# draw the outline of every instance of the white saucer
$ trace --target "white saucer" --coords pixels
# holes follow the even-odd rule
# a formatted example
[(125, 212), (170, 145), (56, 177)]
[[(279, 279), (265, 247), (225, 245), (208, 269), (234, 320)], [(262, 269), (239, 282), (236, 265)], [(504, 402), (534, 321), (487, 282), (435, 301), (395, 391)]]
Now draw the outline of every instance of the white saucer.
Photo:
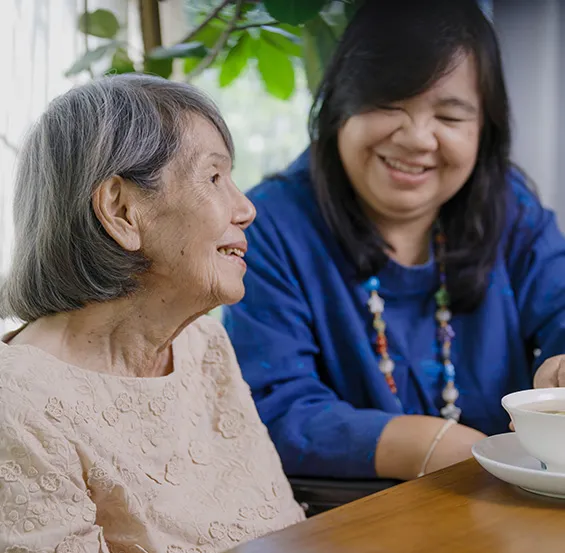
[(550, 472), (542, 468), (541, 462), (528, 454), (520, 444), (514, 432), (488, 437), (475, 444), (472, 449), (473, 455), (485, 470), (502, 480), (530, 492), (556, 498), (565, 499), (565, 473)]

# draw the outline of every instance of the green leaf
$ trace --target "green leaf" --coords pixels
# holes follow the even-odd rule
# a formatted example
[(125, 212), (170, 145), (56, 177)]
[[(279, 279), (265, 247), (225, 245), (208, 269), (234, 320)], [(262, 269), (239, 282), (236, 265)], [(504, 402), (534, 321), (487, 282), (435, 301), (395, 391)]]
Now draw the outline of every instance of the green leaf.
[(293, 65), (287, 54), (262, 39), (256, 53), (258, 64), (258, 68), (266, 89), (270, 94), (282, 100), (286, 100), (293, 94), (295, 86), (295, 78)]
[(65, 73), (65, 76), (68, 77), (79, 74), (82, 72), (91, 69), (92, 64), (113, 53), (120, 43), (114, 41), (87, 52), (77, 60), (73, 64)]
[(282, 30), (286, 32), (299, 38), (301, 38), (302, 34), (302, 30), (301, 27), (295, 25), (291, 25), (284, 23), (282, 23), (277, 26), (277, 28)]
[(168, 79), (172, 73), (173, 67), (173, 58), (165, 59), (153, 59), (149, 57), (145, 57), (144, 70), (145, 73), (157, 75)]
[(281, 29), (277, 29), (276, 27), (265, 27), (261, 29), (260, 35), (261, 39), (271, 44), (287, 54), (296, 57), (302, 57), (302, 49), (300, 41), (297, 37)]
[(288, 23), (292, 25), (297, 25), (305, 22), (316, 16), (319, 12), (328, 2), (328, 0), (264, 0), (264, 5), (271, 16), (275, 19), (284, 23)]
[(125, 48), (119, 47), (115, 52), (112, 58), (111, 67), (108, 72), (120, 74), (126, 73), (130, 73), (135, 72), (135, 68), (133, 62), (130, 58)]
[(90, 35), (102, 38), (114, 38), (119, 30), (120, 26), (116, 17), (110, 10), (98, 9), (93, 12), (85, 12), (80, 16), (78, 25), (80, 32)]
[(241, 73), (247, 64), (252, 51), (251, 45), (253, 40), (249, 34), (250, 33), (245, 32), (241, 36), (235, 46), (231, 49), (222, 65), (219, 77), (219, 83), (220, 87), (225, 87), (232, 83)]
[(319, 16), (305, 24), (303, 31), (303, 56), (308, 85), (310, 92), (314, 95), (316, 92), (326, 67), (330, 60), (337, 43), (337, 40), (328, 24)]
[(187, 57), (186, 59), (185, 57), (183, 69), (185, 74), (189, 74), (190, 73), (198, 66), (201, 61), (201, 58), (199, 58)]
[(216, 20), (212, 20), (192, 38), (190, 42), (199, 42), (208, 48), (213, 48), (222, 34), (226, 27), (225, 23)]
[(206, 47), (201, 42), (191, 42), (187, 43), (181, 43), (168, 47), (159, 47), (155, 48), (150, 52), (149, 57), (154, 60), (162, 60), (189, 57), (194, 57), (201, 58), (205, 57), (208, 51)]

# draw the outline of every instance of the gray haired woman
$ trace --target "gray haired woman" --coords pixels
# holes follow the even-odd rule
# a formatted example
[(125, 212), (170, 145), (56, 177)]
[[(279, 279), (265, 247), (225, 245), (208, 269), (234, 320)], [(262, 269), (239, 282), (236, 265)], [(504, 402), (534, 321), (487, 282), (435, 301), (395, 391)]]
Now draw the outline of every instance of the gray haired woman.
[(0, 343), (0, 550), (11, 552), (119, 552), (206, 553), (226, 550), (242, 542), (301, 520), (304, 514), (294, 501), (277, 455), (259, 418), (223, 327), (204, 315), (213, 307), (238, 301), (243, 295), (246, 244), (243, 230), (254, 220), (255, 209), (231, 181), (233, 146), (229, 131), (214, 105), (193, 87), (151, 76), (111, 76), (74, 89), (52, 102), (30, 134), (22, 150), (14, 206), (16, 238), (12, 269), (2, 289), (2, 315), (20, 318), (26, 323)]

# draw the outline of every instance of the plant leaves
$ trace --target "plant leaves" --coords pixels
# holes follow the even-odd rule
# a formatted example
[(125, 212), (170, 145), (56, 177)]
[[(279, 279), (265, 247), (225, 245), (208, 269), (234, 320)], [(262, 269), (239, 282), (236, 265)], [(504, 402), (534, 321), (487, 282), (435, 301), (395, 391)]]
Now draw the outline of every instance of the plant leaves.
[(316, 16), (319, 12), (328, 2), (328, 0), (264, 0), (264, 5), (271, 16), (275, 19), (284, 23), (288, 23), (292, 25), (297, 25), (305, 22)]
[(91, 68), (92, 64), (113, 53), (120, 43), (113, 41), (87, 52), (73, 63), (73, 65), (65, 72), (65, 76), (68, 77), (76, 75)]
[(198, 66), (201, 61), (201, 58), (186, 57), (184, 61), (183, 69), (185, 74), (189, 74), (190, 73)]
[(201, 42), (191, 42), (185, 43), (181, 43), (168, 47), (159, 47), (155, 48), (150, 52), (148, 57), (154, 60), (162, 60), (178, 58), (191, 57), (201, 58), (205, 57), (208, 51), (206, 47)]
[(127, 50), (123, 47), (119, 47), (115, 52), (112, 58), (111, 67), (107, 73), (117, 73), (115, 74), (131, 73), (136, 71), (133, 62), (129, 57)]
[(173, 68), (173, 58), (165, 59), (153, 59), (150, 57), (146, 57), (144, 64), (144, 72), (150, 74), (158, 75), (167, 79), (171, 76)]
[(236, 44), (229, 52), (222, 65), (219, 77), (219, 83), (220, 87), (225, 87), (232, 83), (241, 73), (247, 64), (252, 52), (252, 42), (253, 40), (249, 33), (245, 32), (241, 36)]
[(93, 12), (85, 12), (80, 16), (78, 24), (79, 30), (83, 33), (102, 38), (114, 38), (118, 32), (120, 27), (119, 23), (115, 15), (111, 11), (103, 9), (98, 9)]
[(337, 44), (337, 40), (328, 24), (319, 16), (305, 24), (303, 31), (303, 56), (308, 85), (310, 92), (315, 95), (325, 70), (330, 60), (334, 50)]
[(293, 94), (295, 86), (295, 77), (293, 65), (288, 55), (266, 41), (261, 40), (259, 46), (256, 50), (256, 55), (258, 62), (258, 68), (267, 92), (276, 97), (283, 100), (287, 99)]
[(261, 39), (266, 41), (291, 56), (298, 57), (302, 57), (302, 46), (300, 40), (296, 36), (275, 27), (262, 27), (260, 34)]
[(207, 48), (213, 48), (225, 29), (226, 25), (225, 23), (216, 20), (212, 20), (192, 38), (190, 42), (198, 42), (202, 44)]

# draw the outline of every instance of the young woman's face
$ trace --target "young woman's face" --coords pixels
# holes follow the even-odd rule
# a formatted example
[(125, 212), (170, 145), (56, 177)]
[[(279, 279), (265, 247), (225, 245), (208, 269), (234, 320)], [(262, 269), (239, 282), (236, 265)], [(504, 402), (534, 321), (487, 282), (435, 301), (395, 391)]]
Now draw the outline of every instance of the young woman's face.
[(455, 68), (424, 93), (410, 99), (396, 102), (373, 111), (351, 117), (338, 132), (338, 144), (340, 156), (351, 183), (364, 206), (375, 220), (399, 221), (434, 216), (442, 205), (457, 193), (468, 179), (476, 163), (482, 123), (481, 105), (476, 66), (472, 56), (462, 57)]

